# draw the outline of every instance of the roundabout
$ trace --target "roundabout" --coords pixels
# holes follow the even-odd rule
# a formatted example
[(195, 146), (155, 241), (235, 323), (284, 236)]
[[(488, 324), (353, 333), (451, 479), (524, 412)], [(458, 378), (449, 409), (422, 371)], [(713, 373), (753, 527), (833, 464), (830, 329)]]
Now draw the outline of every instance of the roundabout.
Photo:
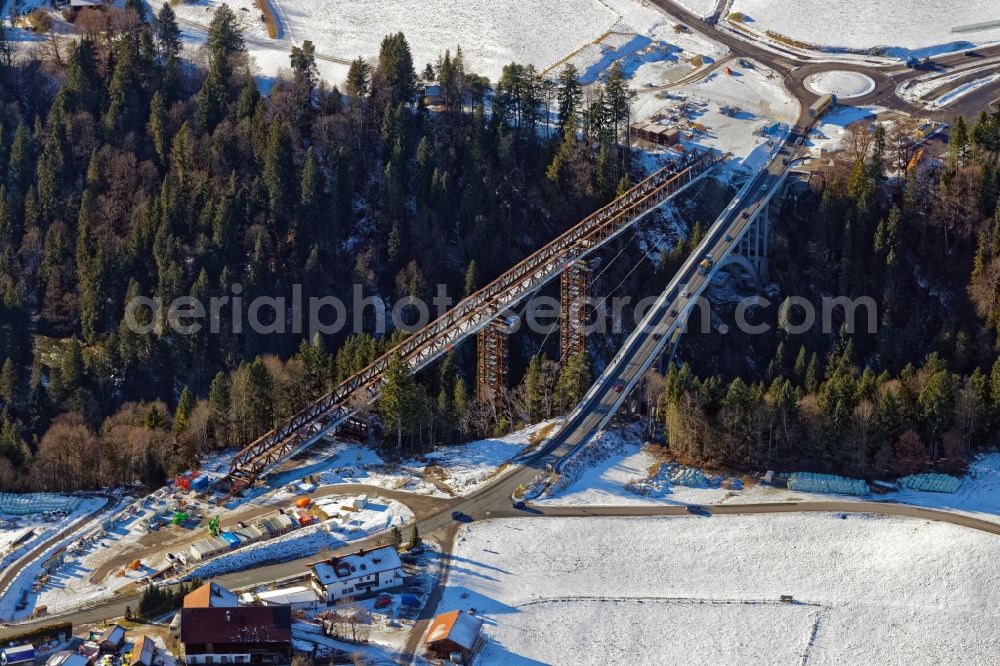
[(803, 82), (807, 90), (817, 95), (823, 95), (830, 94), (834, 95), (839, 99), (855, 99), (867, 96), (876, 90), (876, 82), (872, 77), (859, 71), (839, 70), (828, 70), (809, 75)]

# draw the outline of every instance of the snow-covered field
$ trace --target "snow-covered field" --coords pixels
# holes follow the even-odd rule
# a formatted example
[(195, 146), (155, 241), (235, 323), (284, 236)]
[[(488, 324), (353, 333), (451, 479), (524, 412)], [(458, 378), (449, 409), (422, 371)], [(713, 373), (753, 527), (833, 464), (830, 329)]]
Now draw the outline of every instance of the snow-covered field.
[(305, 2), (292, 0), (274, 0), (288, 26), (288, 35), (293, 41), (312, 40), (319, 51), (344, 58), (375, 56), (383, 35), (401, 31), (406, 35), (419, 69), (424, 63), (433, 62), (446, 50), (461, 45), (468, 68), (496, 80), (503, 66), (513, 61), (544, 68), (568, 55), (578, 48), (601, 37), (618, 21), (619, 15), (599, 0), (561, 0), (557, 3), (527, 2), (520, 0), (425, 0), (419, 3), (396, 0), (344, 0), (334, 3)]
[(734, 0), (731, 10), (747, 17), (746, 27), (761, 34), (770, 30), (792, 39), (817, 46), (861, 49), (888, 47), (890, 55), (904, 56), (912, 52), (919, 56), (964, 48), (971, 44), (983, 44), (1000, 40), (1000, 27), (974, 32), (952, 33), (952, 28), (993, 20), (1000, 20), (1000, 0), (846, 0), (839, 2), (824, 0)]
[[(445, 50), (461, 46), (467, 68), (497, 81), (504, 66), (512, 62), (535, 65), (536, 69), (552, 73), (566, 62), (576, 64), (585, 82), (597, 80), (615, 60), (622, 60), (628, 70), (646, 62), (661, 62), (661, 68), (689, 72), (688, 62), (696, 53), (711, 61), (723, 55), (727, 49), (694, 32), (675, 32), (673, 21), (641, 0), (562, 0), (556, 4), (521, 0), (426, 0), (418, 4), (401, 0), (345, 0), (335, 3), (320, 3), (303, 0), (270, 0), (279, 24), (278, 40), (269, 40), (256, 0), (227, 0), (248, 40), (247, 47), (256, 64), (261, 84), (266, 87), (280, 71), (289, 69), (288, 52), (290, 46), (310, 39), (317, 49), (319, 74), (331, 83), (342, 83), (348, 67), (339, 61), (376, 58), (383, 36), (400, 31), (407, 36), (418, 71), (427, 63), (435, 63)], [(191, 56), (205, 42), (205, 29), (222, 0), (198, 0), (174, 6)], [(712, 12), (713, 0), (685, 0), (694, 10)], [(158, 10), (165, 0), (150, 0), (151, 9)]]
[[(574, 663), (582, 666), (618, 663), (874, 664), (993, 663), (1000, 635), (1000, 570), (995, 565), (1000, 549), (998, 537), (950, 525), (850, 514), (845, 520), (829, 515), (787, 515), (613, 518), (533, 518), (479, 523), (462, 529), (454, 552), (456, 563), (438, 611), (473, 608), (485, 618), (488, 642), (480, 662), (488, 664)], [(780, 603), (780, 595), (793, 595), (795, 603)]]

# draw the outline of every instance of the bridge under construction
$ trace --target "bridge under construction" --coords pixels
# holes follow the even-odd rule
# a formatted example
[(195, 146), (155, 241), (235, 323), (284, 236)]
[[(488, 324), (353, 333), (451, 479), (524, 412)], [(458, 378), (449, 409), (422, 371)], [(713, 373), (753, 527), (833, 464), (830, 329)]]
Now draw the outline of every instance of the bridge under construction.
[(588, 217), (528, 257), (387, 352), (335, 388), (234, 455), (228, 474), (217, 482), (218, 487), (228, 484), (228, 498), (255, 484), (278, 463), (308, 447), (337, 428), (364, 425), (355, 418), (378, 399), (390, 359), (397, 353), (414, 373), (423, 370), (471, 336), (478, 334), (477, 397), (486, 400), (506, 386), (507, 338), (511, 331), (512, 308), (560, 275), (563, 299), (560, 348), (563, 355), (577, 353), (584, 349), (582, 300), (573, 296), (586, 293), (589, 272), (584, 259), (663, 204), (680, 194), (725, 157), (707, 152), (691, 152), (677, 164), (665, 167)]

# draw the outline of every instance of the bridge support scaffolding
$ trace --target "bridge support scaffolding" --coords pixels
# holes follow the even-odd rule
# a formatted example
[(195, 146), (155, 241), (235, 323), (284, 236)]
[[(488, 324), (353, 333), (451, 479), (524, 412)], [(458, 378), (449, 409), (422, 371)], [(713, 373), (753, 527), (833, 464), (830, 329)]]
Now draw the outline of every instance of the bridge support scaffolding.
[(587, 330), (587, 305), (590, 285), (591, 267), (586, 260), (575, 261), (561, 276), (560, 283), (561, 316), (560, 321), (560, 358), (564, 361), (573, 356), (586, 352)]
[(487, 402), (501, 395), (507, 386), (508, 374), (509, 335), (510, 331), (502, 325), (491, 324), (479, 333), (477, 337), (477, 374), (476, 397), (479, 402)]

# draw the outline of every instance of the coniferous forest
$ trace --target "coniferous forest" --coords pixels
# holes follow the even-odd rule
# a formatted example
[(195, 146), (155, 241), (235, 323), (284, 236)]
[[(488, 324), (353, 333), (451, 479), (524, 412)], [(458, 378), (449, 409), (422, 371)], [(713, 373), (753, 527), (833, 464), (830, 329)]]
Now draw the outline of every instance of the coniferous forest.
[[(81, 34), (25, 49), (0, 35), (0, 490), (75, 490), (136, 481), (154, 486), (217, 448), (244, 445), (383, 353), (404, 333), (373, 336), (374, 326), (311, 339), (285, 324), (285, 312), (274, 311), (274, 333), (234, 330), (223, 311), (221, 331), (182, 335), (153, 323), (141, 333), (127, 322), (126, 304), (139, 295), (170, 302), (180, 297), (244, 297), (352, 297), (354, 284), (383, 299), (431, 298), (438, 283), (456, 297), (469, 294), (626, 188), (635, 175), (627, 147), (628, 85), (616, 67), (602, 86), (584, 88), (571, 64), (552, 80), (513, 62), (494, 83), (467, 69), (459, 47), (427, 65), (415, 63), (404, 34), (386, 36), (374, 60), (354, 60), (342, 90), (318, 79), (311, 43), (293, 49), (284, 75), (262, 96), (231, 9), (221, 6), (198, 59), (182, 59), (179, 27), (168, 3), (155, 18), (132, 0), (78, 24)], [(985, 114), (975, 122), (954, 124), (950, 159), (940, 170), (906, 171), (881, 127), (860, 137), (849, 168), (824, 174), (784, 207), (773, 238), (772, 281), (785, 294), (871, 296), (878, 304), (878, 333), (736, 336), (692, 335), (685, 339), (680, 366), (647, 381), (651, 414), (676, 456), (740, 466), (790, 465), (871, 475), (901, 474), (933, 466), (958, 467), (974, 449), (994, 443), (1000, 419), (1000, 208), (1000, 114)], [(387, 455), (409, 455), (513, 428), (568, 410), (588, 387), (594, 358), (579, 356), (556, 364), (535, 348), (521, 348), (510, 393), (484, 406), (473, 401), (474, 351), (462, 348), (417, 378), (396, 361), (380, 406)], [(630, 284), (655, 293), (700, 235), (696, 230)], [(424, 106), (424, 85), (438, 90), (434, 111)]]

